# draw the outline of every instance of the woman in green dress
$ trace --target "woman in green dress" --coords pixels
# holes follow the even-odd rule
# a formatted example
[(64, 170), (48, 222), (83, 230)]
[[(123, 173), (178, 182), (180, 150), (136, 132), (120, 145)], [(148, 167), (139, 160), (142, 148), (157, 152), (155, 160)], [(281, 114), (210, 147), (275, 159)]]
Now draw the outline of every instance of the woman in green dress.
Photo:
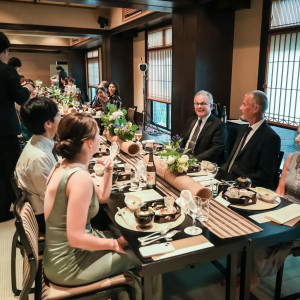
[[(52, 282), (60, 285), (69, 286), (83, 285), (103, 279), (110, 276), (130, 270), (138, 266), (139, 262), (131, 250), (127, 248), (127, 243), (123, 237), (113, 238), (111, 232), (96, 231), (91, 228), (90, 219), (96, 215), (99, 208), (99, 204), (106, 203), (110, 196), (112, 181), (113, 162), (108, 158), (101, 158), (101, 163), (105, 166), (105, 170), (102, 181), (99, 187), (94, 185), (88, 170), (88, 164), (93, 155), (99, 150), (100, 138), (98, 125), (92, 117), (83, 113), (74, 113), (63, 118), (58, 127), (58, 138), (55, 144), (55, 152), (63, 158), (55, 167), (49, 177), (44, 203), (44, 211), (46, 223), (46, 241), (44, 253), (44, 269), (46, 277)], [(135, 276), (136, 298), (141, 300), (140, 278)]]

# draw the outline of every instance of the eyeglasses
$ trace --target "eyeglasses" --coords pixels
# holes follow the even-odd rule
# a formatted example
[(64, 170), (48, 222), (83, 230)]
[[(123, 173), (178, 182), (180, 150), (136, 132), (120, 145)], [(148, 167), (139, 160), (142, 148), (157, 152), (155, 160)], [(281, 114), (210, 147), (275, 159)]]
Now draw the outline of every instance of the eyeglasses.
[(194, 102), (194, 105), (197, 106), (202, 106), (209, 105), (212, 103), (200, 102), (202, 103)]

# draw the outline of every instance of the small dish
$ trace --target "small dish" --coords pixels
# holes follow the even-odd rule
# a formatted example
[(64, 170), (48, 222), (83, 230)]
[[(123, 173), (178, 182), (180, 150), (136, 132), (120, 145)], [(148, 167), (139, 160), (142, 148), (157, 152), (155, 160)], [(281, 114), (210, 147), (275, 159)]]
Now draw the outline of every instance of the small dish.
[(260, 199), (266, 202), (274, 202), (279, 195), (276, 193), (272, 191), (262, 187), (256, 187), (256, 191)]
[(143, 203), (141, 199), (139, 197), (132, 195), (128, 195), (126, 196), (124, 201), (127, 206), (131, 211), (135, 211), (139, 208), (140, 208)]

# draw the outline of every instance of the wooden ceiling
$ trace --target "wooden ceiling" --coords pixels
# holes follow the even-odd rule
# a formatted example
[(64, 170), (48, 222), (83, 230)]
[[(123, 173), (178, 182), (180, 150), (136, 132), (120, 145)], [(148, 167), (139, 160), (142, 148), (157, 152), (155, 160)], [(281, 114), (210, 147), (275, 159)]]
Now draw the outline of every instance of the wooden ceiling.
[(230, 8), (237, 9), (248, 8), (250, 4), (250, 0), (0, 0), (1, 1), (18, 2), (27, 3), (31, 3), (39, 5), (53, 5), (57, 6), (78, 7), (82, 8), (103, 7), (112, 7), (131, 8), (147, 10), (159, 12), (172, 12), (189, 7), (195, 6), (200, 6), (209, 2), (214, 3), (217, 8)]

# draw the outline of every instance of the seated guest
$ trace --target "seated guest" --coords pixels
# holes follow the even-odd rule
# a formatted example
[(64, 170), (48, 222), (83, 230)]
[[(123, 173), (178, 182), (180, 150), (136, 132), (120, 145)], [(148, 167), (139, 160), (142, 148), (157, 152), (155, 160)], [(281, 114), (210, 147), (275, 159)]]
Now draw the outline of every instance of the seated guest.
[(243, 112), (241, 118), (249, 122), (249, 126), (247, 125), (243, 128), (237, 137), (236, 141), (230, 154), (229, 159), (222, 167), (222, 169), (227, 171), (237, 178), (242, 175), (249, 177), (252, 181), (252, 186), (260, 186), (268, 188), (275, 189), (274, 180), (277, 172), (276, 167), (280, 150), (280, 138), (270, 126), (269, 126), (264, 118), (264, 114), (268, 106), (268, 97), (261, 91), (253, 91), (246, 94), (240, 109)]
[(286, 159), (284, 164), (280, 181), (276, 191), (279, 195), (293, 202), (300, 203), (300, 179), (299, 181), (300, 172), (300, 125), (297, 130), (298, 134), (295, 140), (297, 144), (299, 151), (288, 155)]
[[(254, 261), (253, 272), (251, 280), (251, 289), (255, 288), (259, 285), (261, 277), (267, 276), (271, 276), (277, 273), (292, 248), (296, 247), (300, 247), (300, 238), (296, 239), (296, 240), (281, 244), (259, 250), (254, 252)], [(300, 151), (300, 125), (298, 128), (298, 135), (295, 140), (299, 151), (288, 155), (284, 164), (280, 181), (276, 191), (279, 195), (295, 203), (300, 204)]]
[(76, 90), (75, 79), (73, 79), (73, 78), (69, 76), (65, 78), (65, 84), (66, 82), (65, 91), (67, 94), (73, 93), (71, 94), (74, 95), (76, 94)]
[(56, 133), (58, 124), (60, 120), (60, 114), (55, 102), (45, 97), (37, 97), (29, 100), (21, 107), (20, 114), (22, 120), (28, 129), (33, 135), (26, 145), (17, 163), (15, 174), (18, 181), (26, 193), (35, 213), (40, 232), (45, 232), (44, 211), (44, 199), (46, 188), (46, 184), (47, 178), (57, 161), (53, 153), (54, 142), (53, 139)]
[(227, 136), (226, 125), (219, 119), (210, 113), (213, 107), (213, 98), (210, 92), (202, 90), (194, 96), (194, 108), (197, 116), (190, 117), (187, 122), (182, 135), (183, 139), (181, 143), (181, 146), (187, 149), (191, 148), (192, 150), (187, 153), (191, 154), (199, 160), (207, 160), (215, 163), (219, 163), (223, 162), (225, 144)]
[[(108, 201), (111, 192), (113, 163), (109, 158), (101, 158), (100, 161), (105, 167), (103, 178), (99, 187), (94, 185), (88, 170), (89, 161), (99, 149), (100, 141), (99, 128), (96, 121), (89, 115), (82, 113), (75, 113), (64, 117), (58, 127), (58, 138), (55, 144), (55, 151), (64, 158), (55, 168), (49, 176), (45, 199), (46, 241), (44, 253), (44, 271), (49, 280), (60, 285), (69, 286), (84, 285), (135, 268), (139, 264), (131, 249), (126, 249), (127, 243), (123, 237), (113, 238), (110, 231), (105, 232), (92, 229), (90, 221), (98, 212), (99, 205)], [(140, 278), (136, 278), (135, 284), (137, 299), (141, 299), (141, 291), (139, 287)]]
[(98, 88), (97, 91), (96, 95), (93, 102), (92, 103), (91, 107), (95, 109), (96, 111), (101, 110), (104, 112), (105, 112), (109, 98), (107, 96), (106, 98), (105, 89), (103, 88)]
[(98, 88), (104, 88), (105, 90), (105, 94), (108, 94), (108, 89), (109, 85), (108, 81), (101, 81), (98, 86)]
[(109, 84), (108, 89), (109, 98), (109, 102), (112, 106), (113, 105), (117, 106), (117, 108), (121, 108), (122, 104), (122, 101), (120, 95), (119, 97), (119, 93), (120, 93), (118, 84), (115, 82), (111, 81)]

